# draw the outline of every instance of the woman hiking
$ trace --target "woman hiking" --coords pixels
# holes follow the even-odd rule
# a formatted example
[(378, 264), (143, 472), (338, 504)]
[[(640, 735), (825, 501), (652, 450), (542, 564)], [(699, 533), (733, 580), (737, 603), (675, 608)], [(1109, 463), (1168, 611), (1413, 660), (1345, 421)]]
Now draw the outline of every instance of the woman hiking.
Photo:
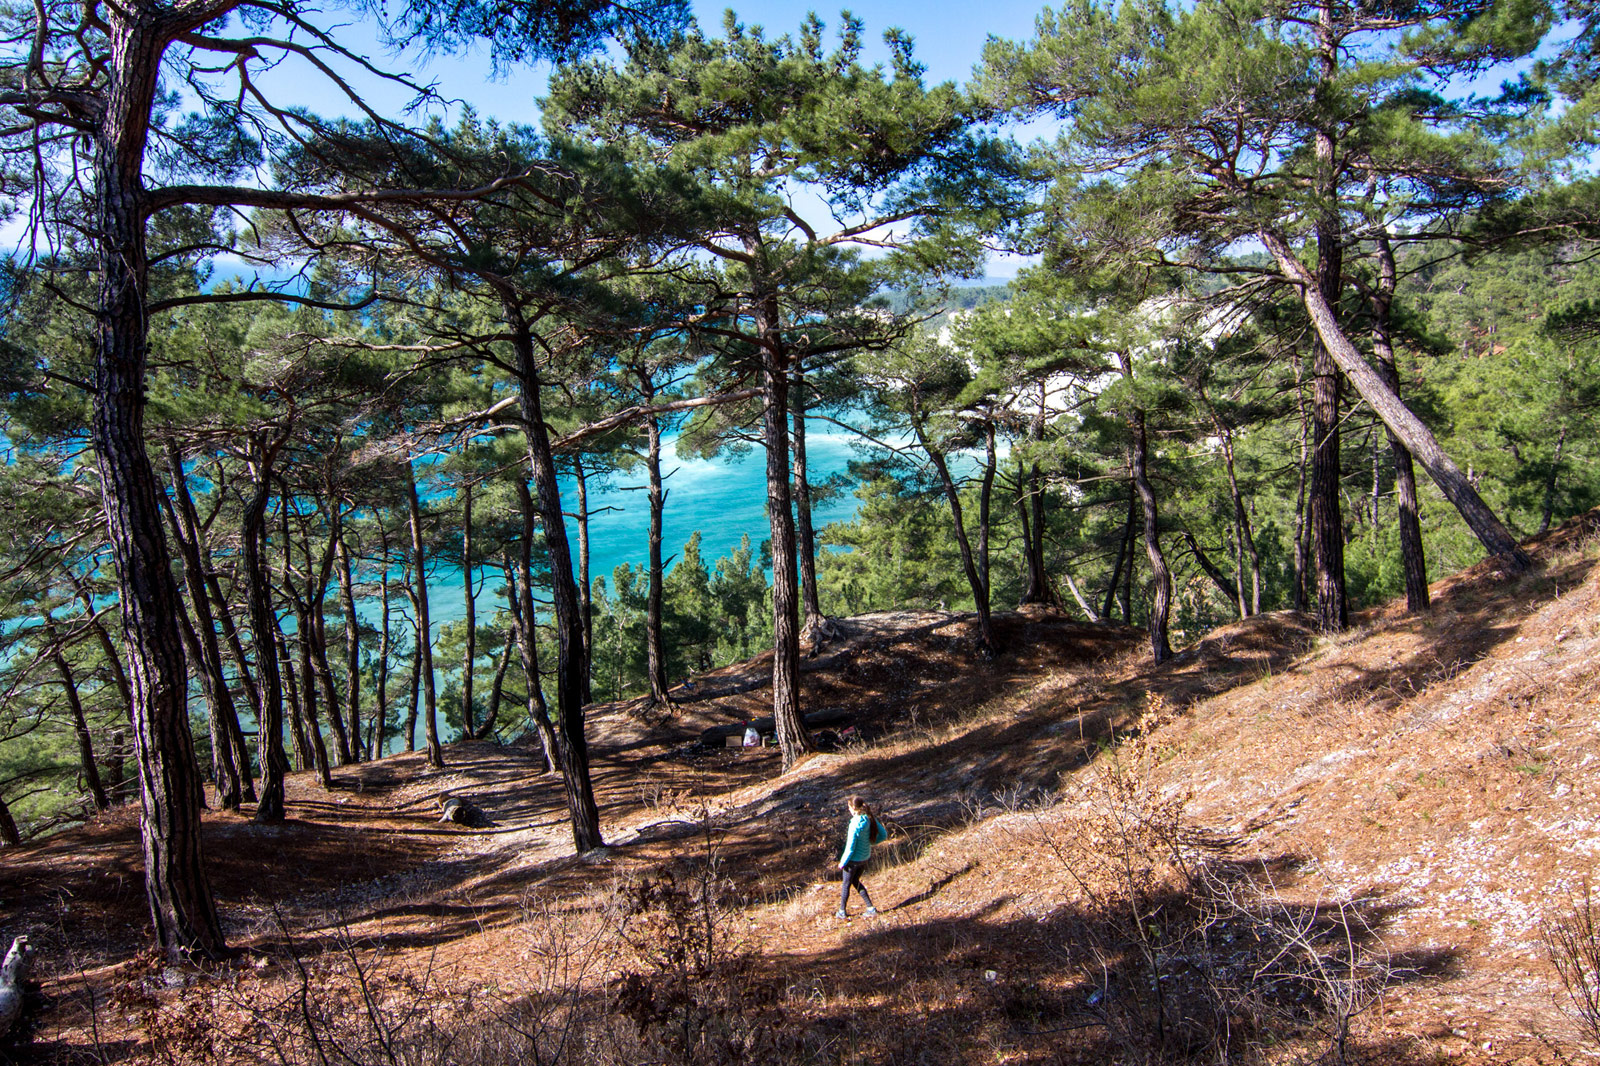
[(846, 801), (852, 816), (847, 827), (845, 844), (838, 865), (842, 879), (841, 901), (835, 918), (848, 919), (847, 907), (852, 884), (858, 890), (866, 904), (864, 916), (871, 917), (878, 913), (861, 878), (870, 858), (872, 845), (887, 840), (888, 833), (872, 809), (860, 795), (854, 795)]

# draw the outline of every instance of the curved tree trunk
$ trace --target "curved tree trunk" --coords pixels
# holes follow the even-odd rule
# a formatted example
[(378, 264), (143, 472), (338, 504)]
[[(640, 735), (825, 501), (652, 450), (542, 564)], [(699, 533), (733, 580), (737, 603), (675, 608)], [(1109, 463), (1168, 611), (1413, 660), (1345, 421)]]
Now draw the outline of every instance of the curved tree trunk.
[(1259, 234), (1287, 278), (1293, 279), (1323, 343), (1360, 395), (1421, 464), (1490, 554), (1502, 558), (1507, 569), (1516, 572), (1525, 571), (1532, 563), (1513, 536), (1480, 497), (1470, 480), (1444, 451), (1426, 425), (1404, 405), (1343, 333), (1331, 307), (1292, 254), (1282, 236), (1264, 230)]

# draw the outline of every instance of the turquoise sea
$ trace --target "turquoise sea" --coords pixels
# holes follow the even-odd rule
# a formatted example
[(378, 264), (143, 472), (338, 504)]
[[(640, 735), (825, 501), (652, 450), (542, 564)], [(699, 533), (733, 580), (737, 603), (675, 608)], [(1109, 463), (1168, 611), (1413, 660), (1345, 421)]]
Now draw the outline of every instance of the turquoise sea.
[[(701, 554), (709, 571), (718, 559), (733, 552), (747, 534), (754, 550), (770, 537), (766, 506), (766, 452), (758, 446), (739, 456), (708, 459), (677, 457), (668, 441), (663, 460), (664, 484), (667, 492), (663, 516), (663, 557), (675, 563), (689, 537), (697, 530), (702, 534)], [(613, 475), (600, 482), (589, 480), (590, 533), (591, 545), (590, 578), (603, 577), (610, 587), (614, 568), (624, 563), (642, 565), (647, 561), (649, 508), (645, 488), (647, 477), (642, 465), (636, 470)], [(808, 480), (816, 486), (835, 474), (845, 474), (849, 461), (860, 454), (853, 444), (862, 438), (843, 429), (814, 427), (807, 433)], [(434, 627), (465, 617), (459, 568), (440, 568), (430, 576), (430, 613)], [(849, 487), (813, 510), (813, 522), (819, 531), (827, 523), (851, 519), (859, 502)], [(576, 485), (569, 479), (563, 482), (563, 507), (570, 512), (576, 507)], [(576, 567), (576, 525), (570, 518), (567, 525)], [(493, 605), (480, 599), (479, 612), (493, 611)]]

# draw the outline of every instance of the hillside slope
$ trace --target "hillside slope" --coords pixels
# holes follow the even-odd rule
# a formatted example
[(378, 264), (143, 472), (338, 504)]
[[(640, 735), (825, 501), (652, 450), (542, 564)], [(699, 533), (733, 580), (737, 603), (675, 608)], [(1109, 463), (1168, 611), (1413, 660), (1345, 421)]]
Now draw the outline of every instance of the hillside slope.
[[(168, 971), (138, 952), (144, 933), (135, 830), (124, 812), (4, 856), (0, 934), (29, 933), (41, 950), (44, 1003), (24, 1059), (149, 1058), (158, 1061), (317, 1061), (331, 1042), (361, 1061), (385, 1062), (403, 1033), (410, 1061), (795, 1061), (840, 1062), (1298, 1061), (1341, 1047), (1365, 1061), (1552, 1062), (1577, 1045), (1540, 932), (1590, 876), (1599, 814), (1600, 515), (1588, 515), (1532, 544), (1539, 570), (1511, 579), (1486, 564), (1436, 585), (1434, 612), (1412, 619), (1393, 606), (1366, 613), (1340, 638), (1320, 638), (1290, 613), (1225, 626), (1156, 670), (1135, 631), (1077, 624), (1042, 611), (998, 616), (1007, 651), (990, 664), (970, 657), (970, 620), (929, 612), (849, 619), (845, 639), (806, 662), (803, 705), (824, 718), (828, 750), (779, 777), (775, 750), (727, 750), (720, 733), (762, 713), (766, 665), (761, 659), (698, 678), (668, 716), (634, 703), (592, 709), (596, 781), (609, 848), (574, 859), (557, 788), (523, 747), (452, 745), (446, 772), (429, 772), (415, 754), (343, 770), (331, 795), (296, 777), (288, 826), (261, 830), (237, 815), (207, 814), (206, 843), (237, 962), (203, 975)], [(867, 879), (882, 916), (838, 922), (833, 878), (845, 795), (867, 793), (896, 832)], [(480, 833), (432, 825), (438, 795), (468, 795), (498, 822)]]

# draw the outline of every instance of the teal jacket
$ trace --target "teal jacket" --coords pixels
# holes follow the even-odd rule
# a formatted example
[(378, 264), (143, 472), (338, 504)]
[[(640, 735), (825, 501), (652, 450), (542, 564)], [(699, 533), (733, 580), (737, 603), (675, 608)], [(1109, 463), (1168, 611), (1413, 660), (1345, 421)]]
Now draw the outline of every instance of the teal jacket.
[(839, 862), (862, 862), (869, 858), (872, 845), (886, 840), (888, 835), (887, 830), (880, 824), (876, 835), (872, 834), (869, 828), (872, 820), (868, 815), (853, 815), (848, 826), (845, 843)]

